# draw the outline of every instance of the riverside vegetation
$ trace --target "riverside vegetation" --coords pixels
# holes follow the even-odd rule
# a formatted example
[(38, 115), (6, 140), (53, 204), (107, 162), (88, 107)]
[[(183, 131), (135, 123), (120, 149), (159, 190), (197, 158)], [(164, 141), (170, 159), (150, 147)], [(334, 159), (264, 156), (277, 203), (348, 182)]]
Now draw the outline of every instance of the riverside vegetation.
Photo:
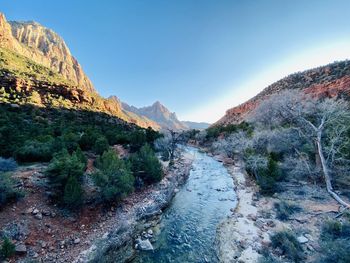
[[(348, 214), (350, 193), (348, 190), (350, 185), (349, 175), (350, 165), (350, 119), (349, 102), (340, 98), (321, 98), (296, 91), (287, 90), (273, 95), (264, 101), (239, 124), (231, 124), (224, 126), (214, 126), (196, 135), (201, 144), (211, 148), (211, 151), (231, 157), (238, 157), (244, 161), (246, 171), (257, 183), (261, 195), (272, 200), (288, 189), (288, 184), (302, 182), (320, 188), (339, 204), (340, 210), (335, 219), (327, 216), (327, 211), (315, 215), (313, 221), (318, 220), (315, 224), (323, 226), (317, 229), (319, 241), (317, 251), (305, 257), (305, 249), (298, 239), (297, 229), (281, 229), (270, 235), (270, 244), (265, 250), (261, 251), (262, 257), (261, 262), (348, 262), (350, 257), (349, 248), (349, 242), (350, 234), (347, 230), (349, 222)], [(293, 221), (298, 214), (309, 214), (293, 202), (296, 197), (291, 194), (288, 199), (275, 202), (274, 207), (277, 219), (288, 223)], [(307, 193), (297, 193), (306, 196)]]

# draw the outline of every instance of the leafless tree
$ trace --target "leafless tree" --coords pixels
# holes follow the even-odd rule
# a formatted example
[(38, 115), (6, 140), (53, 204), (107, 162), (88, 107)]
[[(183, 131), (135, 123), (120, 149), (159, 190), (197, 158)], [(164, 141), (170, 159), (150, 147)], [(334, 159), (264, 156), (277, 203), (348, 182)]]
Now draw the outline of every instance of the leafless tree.
[(348, 143), (346, 135), (350, 121), (349, 111), (347, 103), (343, 100), (325, 99), (321, 100), (301, 93), (296, 91), (287, 91), (274, 96), (267, 100), (258, 107), (249, 119), (263, 126), (269, 126), (270, 128), (285, 127), (289, 127), (295, 130), (298, 134), (300, 138), (306, 138), (315, 144), (316, 154), (321, 166), (328, 193), (338, 202), (349, 209), (350, 205), (341, 198), (334, 190), (332, 184), (332, 168), (335, 162), (346, 162), (342, 153), (342, 148)]
[(213, 151), (223, 153), (227, 156), (231, 158), (235, 155), (239, 155), (243, 154), (245, 150), (251, 146), (252, 142), (247, 136), (245, 132), (241, 131), (240, 132), (231, 134), (231, 135), (219, 139), (213, 143), (212, 148)]
[(171, 162), (174, 158), (177, 145), (181, 140), (182, 138), (180, 133), (169, 129), (169, 130), (163, 132), (163, 137), (160, 138), (155, 141), (155, 147), (158, 151), (162, 151), (167, 153), (168, 157)]

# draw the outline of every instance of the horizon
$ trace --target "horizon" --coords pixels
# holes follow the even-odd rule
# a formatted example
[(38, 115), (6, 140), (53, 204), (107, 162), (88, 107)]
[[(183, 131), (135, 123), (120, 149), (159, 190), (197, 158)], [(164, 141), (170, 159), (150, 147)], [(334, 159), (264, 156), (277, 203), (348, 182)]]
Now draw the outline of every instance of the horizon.
[[(56, 32), (62, 37), (93, 83), (97, 91), (104, 97), (115, 95), (122, 101), (139, 108), (159, 101), (178, 116), (180, 120), (212, 123), (220, 119), (227, 110), (252, 98), (269, 85), (291, 74), (350, 58), (350, 29), (345, 12), (350, 5), (347, 1), (309, 1), (305, 3), (298, 1), (288, 4), (275, 1), (261, 2), (257, 1), (252, 4), (224, 1), (216, 4), (210, 1), (203, 1), (200, 6), (194, 1), (179, 1), (175, 4), (155, 1), (148, 5), (138, 2), (118, 2), (106, 1), (100, 5), (80, 1), (48, 4), (42, 0), (38, 0), (14, 6), (10, 1), (4, 1), (2, 10), (8, 21), (35, 21)], [(70, 9), (63, 12), (62, 7), (69, 5)], [(55, 15), (49, 10), (55, 10)]]

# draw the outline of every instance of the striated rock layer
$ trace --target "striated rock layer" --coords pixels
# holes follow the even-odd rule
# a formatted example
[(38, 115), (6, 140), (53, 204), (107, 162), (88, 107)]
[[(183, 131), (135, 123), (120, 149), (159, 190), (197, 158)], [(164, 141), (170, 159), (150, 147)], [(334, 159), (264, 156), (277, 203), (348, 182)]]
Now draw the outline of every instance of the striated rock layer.
[(242, 121), (264, 100), (270, 96), (287, 89), (296, 89), (301, 90), (306, 93), (314, 95), (318, 97), (339, 97), (350, 100), (350, 61), (344, 61), (340, 62), (337, 62), (321, 67), (293, 74), (282, 79), (270, 85), (257, 95), (246, 102), (236, 107), (229, 109), (223, 117), (213, 125), (225, 125), (238, 123)]

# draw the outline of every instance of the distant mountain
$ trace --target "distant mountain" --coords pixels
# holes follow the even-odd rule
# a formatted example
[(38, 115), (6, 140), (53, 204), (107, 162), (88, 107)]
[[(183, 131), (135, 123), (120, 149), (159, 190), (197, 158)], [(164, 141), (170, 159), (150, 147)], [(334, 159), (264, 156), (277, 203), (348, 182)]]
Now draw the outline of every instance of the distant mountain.
[(178, 120), (177, 116), (174, 112), (170, 112), (167, 108), (158, 101), (153, 104), (153, 105), (145, 107), (139, 108), (137, 108), (133, 106), (131, 106), (126, 103), (122, 103), (122, 108), (127, 111), (132, 112), (138, 115), (146, 117), (151, 120), (155, 121), (160, 127), (164, 129), (179, 130), (187, 130), (188, 128), (185, 124)]
[(128, 112), (132, 112), (140, 116), (142, 116), (155, 122), (163, 129), (169, 129), (178, 131), (183, 130), (195, 129), (202, 130), (207, 128), (211, 125), (209, 123), (201, 122), (183, 121), (179, 121), (175, 113), (169, 110), (162, 104), (158, 101), (150, 106), (140, 108), (134, 107), (136, 106), (131, 106), (126, 103), (122, 102), (121, 104), (123, 109)]
[(211, 124), (210, 123), (202, 122), (183, 121), (181, 122), (186, 125), (189, 129), (204, 130), (208, 128)]
[(350, 101), (350, 61), (340, 61), (342, 62), (337, 62), (324, 66), (292, 74), (270, 85), (257, 95), (246, 102), (236, 107), (229, 109), (223, 117), (212, 125), (225, 125), (238, 123), (245, 119), (262, 101), (275, 94), (284, 90), (293, 89), (301, 90), (307, 94), (312, 94), (319, 97), (341, 97)]
[(155, 129), (160, 129), (159, 125), (145, 117), (141, 117), (134, 113), (123, 110), (119, 100), (111, 99), (106, 99), (100, 96), (76, 59), (72, 56), (70, 51), (62, 38), (57, 34), (51, 30), (35, 22), (23, 22), (7, 21), (4, 15), (0, 13), (0, 103), (23, 104), (30, 103), (41, 107), (45, 106), (70, 108), (104, 112), (117, 117), (127, 122), (133, 123), (146, 128), (150, 126)]

